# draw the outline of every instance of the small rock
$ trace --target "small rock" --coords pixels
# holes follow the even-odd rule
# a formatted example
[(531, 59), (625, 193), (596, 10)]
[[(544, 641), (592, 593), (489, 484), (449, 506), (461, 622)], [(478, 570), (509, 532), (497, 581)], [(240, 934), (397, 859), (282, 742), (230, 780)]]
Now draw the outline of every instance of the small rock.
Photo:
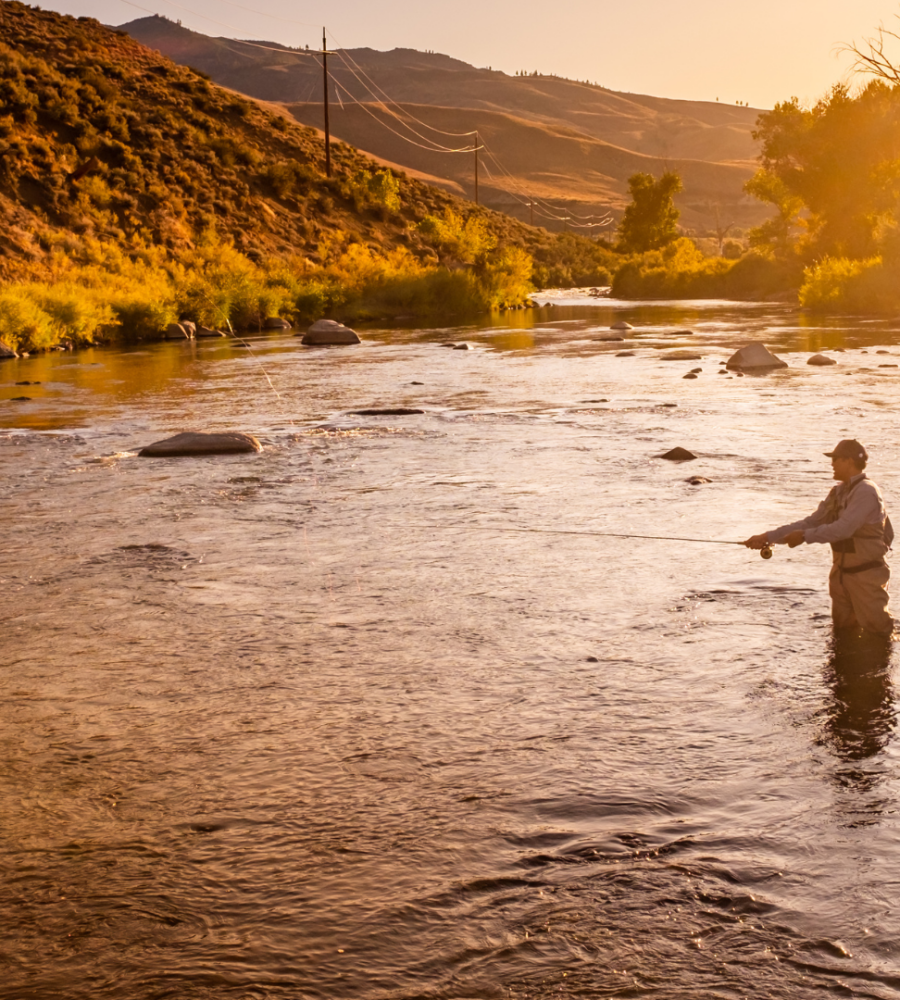
[(589, 656), (587, 657), (586, 658), (586, 662), (596, 663), (599, 662), (598, 658), (595, 656)]
[(39, 381), (31, 381), (26, 380), (22, 381), (18, 381), (14, 384), (19, 385), (39, 385), (42, 383)]
[(442, 343), (438, 346), (445, 348), (455, 348), (455, 344), (451, 342), (447, 342), (449, 343)]
[(17, 397), (12, 397), (11, 401), (31, 401), (31, 397), (24, 396), (21, 396)]
[(424, 383), (419, 381), (412, 381), (412, 382), (408, 384), (412, 385), (424, 385)]
[(835, 365), (837, 364), (836, 360), (821, 354), (815, 354), (807, 360), (807, 365), (822, 366)]
[(17, 352), (11, 348), (4, 342), (0, 340), (0, 358), (14, 358), (18, 357)]
[(760, 342), (751, 342), (740, 349), (729, 358), (725, 366), (730, 369), (767, 369), (787, 367), (786, 363), (773, 354)]
[(611, 325), (610, 329), (616, 331), (629, 331), (635, 329), (632, 325), (624, 321), (618, 321)]
[(453, 345), (453, 350), (465, 350), (467, 351), (472, 349), (468, 343), (461, 343)]
[(163, 334), (165, 340), (173, 340), (190, 339), (191, 335), (182, 323), (169, 323)]
[(285, 319), (278, 317), (271, 317), (266, 319), (263, 325), (265, 330), (291, 330), (292, 326), (290, 322)]
[(685, 480), (685, 482), (691, 485), (696, 485), (707, 484), (712, 482), (711, 480), (705, 477), (697, 475), (698, 476), (692, 476)]
[(687, 329), (673, 331), (670, 335), (675, 336), (690, 336), (694, 335), (694, 331)]
[(691, 369), (691, 372), (695, 374), (702, 373), (702, 368), (697, 368)]
[(621, 342), (625, 339), (620, 336), (612, 336), (607, 335), (593, 338), (594, 341), (599, 342)]
[(141, 449), (138, 454), (143, 457), (169, 457), (245, 453), (262, 451), (262, 447), (257, 439), (249, 435), (237, 432), (213, 433), (185, 432), (163, 440), (156, 442)]
[[(882, 350), (878, 350), (874, 353), (881, 355), (887, 355), (890, 353), (888, 350), (880, 349)], [(867, 352), (862, 352), (865, 353)]]
[(657, 457), (672, 461), (685, 461), (694, 460), (698, 457), (688, 450), (681, 447), (676, 447)]
[(631, 357), (635, 356), (635, 351), (620, 351), (615, 354), (615, 357)]
[(897, 368), (898, 366), (897, 364), (887, 363), (883, 363), (878, 365), (879, 368)]
[(683, 376), (683, 379), (697, 379), (698, 375), (692, 372), (689, 372)]
[(717, 375), (728, 375), (727, 370), (723, 369), (717, 372)]
[(357, 344), (361, 342), (355, 331), (336, 321), (327, 319), (319, 319), (311, 325), (302, 337), (302, 344), (309, 346), (331, 346)]
[(841, 353), (845, 353), (846, 352), (844, 348), (833, 348), (832, 350), (835, 352)]
[(868, 352), (867, 350), (861, 350), (860, 353), (865, 354), (869, 353)]
[(668, 403), (663, 403), (659, 404), (660, 407), (665, 408), (675, 408), (679, 404), (671, 402), (666, 402)]
[(222, 331), (206, 327), (198, 324), (195, 334), (196, 338), (209, 338), (224, 337), (227, 335)]
[(680, 350), (675, 350), (659, 356), (661, 360), (676, 361), (680, 361), (701, 360), (703, 356), (695, 352)]
[(396, 416), (422, 414), (426, 412), (423, 409), (415, 408), (395, 407), (397, 408), (374, 408), (351, 411), (354, 415), (373, 416)]

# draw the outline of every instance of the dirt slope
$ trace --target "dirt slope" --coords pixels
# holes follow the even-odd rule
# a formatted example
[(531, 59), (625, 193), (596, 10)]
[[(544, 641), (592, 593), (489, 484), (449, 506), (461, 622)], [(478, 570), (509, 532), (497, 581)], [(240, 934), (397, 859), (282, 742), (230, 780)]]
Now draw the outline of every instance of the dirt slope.
[[(723, 219), (745, 225), (758, 223), (766, 214), (765, 208), (742, 194), (742, 184), (754, 170), (757, 148), (751, 134), (759, 110), (711, 102), (692, 102), (614, 92), (598, 86), (552, 77), (517, 77), (475, 67), (443, 55), (400, 48), (387, 52), (355, 48), (329, 58), (333, 132), (353, 146), (461, 185), (470, 196), (474, 193), (470, 172), (459, 155), (424, 152), (386, 130), (353, 104), (363, 102), (383, 120), (386, 113), (373, 102), (387, 95), (427, 124), (452, 132), (484, 131), (512, 180), (485, 186), (484, 201), (527, 218), (510, 193), (530, 191), (587, 212), (621, 208), (627, 199), (627, 175), (636, 168), (658, 173), (672, 165), (685, 172), (685, 192), (680, 202), (687, 226), (712, 225), (717, 206)], [(158, 16), (131, 21), (123, 29), (177, 61), (198, 67), (224, 84), (246, 94), (286, 104), (301, 121), (321, 128), (322, 72), (317, 55), (267, 42), (244, 42), (201, 35)], [(448, 145), (456, 141), (433, 134)]]
[[(210, 225), (233, 238), (239, 247), (265, 256), (298, 251), (314, 257), (320, 241), (333, 235), (378, 247), (402, 245), (425, 252), (412, 223), (450, 205), (467, 215), (473, 207), (434, 186), (405, 175), (399, 177), (401, 208), (390, 212), (360, 196), (360, 182), (380, 165), (341, 143), (334, 148), (334, 178), (323, 176), (324, 147), (319, 132), (282, 117), (280, 110), (235, 94), (92, 19), (76, 19), (7, 0), (0, 5), (0, 276), (14, 274), (22, 263), (33, 265), (74, 235), (117, 242), (128, 252), (145, 243), (184, 248)], [(506, 216), (482, 210), (501, 243), (515, 241), (532, 250), (553, 241), (546, 232), (521, 225)]]

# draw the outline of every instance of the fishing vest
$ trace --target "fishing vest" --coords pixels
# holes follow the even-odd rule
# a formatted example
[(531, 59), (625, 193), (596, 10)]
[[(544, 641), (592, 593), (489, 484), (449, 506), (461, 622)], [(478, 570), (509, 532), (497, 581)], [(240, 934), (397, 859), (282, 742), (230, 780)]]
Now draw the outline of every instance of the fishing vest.
[[(833, 553), (856, 553), (854, 539), (873, 539), (880, 540), (889, 548), (893, 540), (894, 534), (889, 518), (885, 517), (884, 521), (880, 524), (871, 523), (862, 525), (850, 538), (830, 543)], [(842, 495), (840, 492), (842, 484), (835, 485), (830, 491), (826, 499), (823, 519), (824, 523), (829, 524), (837, 521), (846, 507), (852, 493), (865, 479), (861, 478), (856, 480)]]

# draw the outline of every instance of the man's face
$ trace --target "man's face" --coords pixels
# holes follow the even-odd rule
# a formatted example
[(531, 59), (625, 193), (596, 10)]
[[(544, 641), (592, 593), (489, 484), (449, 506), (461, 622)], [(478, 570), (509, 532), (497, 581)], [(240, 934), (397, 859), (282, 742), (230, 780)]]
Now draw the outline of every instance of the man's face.
[(844, 457), (832, 457), (833, 478), (842, 482), (847, 482), (861, 471), (853, 459)]

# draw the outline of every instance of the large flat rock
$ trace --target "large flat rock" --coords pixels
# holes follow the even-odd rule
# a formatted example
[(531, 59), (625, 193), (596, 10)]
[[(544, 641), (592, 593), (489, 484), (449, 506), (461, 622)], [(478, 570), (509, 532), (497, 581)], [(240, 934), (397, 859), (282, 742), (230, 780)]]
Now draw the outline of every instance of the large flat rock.
[(138, 451), (141, 457), (172, 457), (246, 453), (262, 451), (262, 447), (257, 439), (249, 435), (238, 432), (210, 433), (192, 432), (185, 432), (151, 444)]
[(355, 331), (334, 320), (320, 319), (311, 325), (303, 336), (301, 343), (308, 346), (335, 346), (357, 344), (361, 342)]

